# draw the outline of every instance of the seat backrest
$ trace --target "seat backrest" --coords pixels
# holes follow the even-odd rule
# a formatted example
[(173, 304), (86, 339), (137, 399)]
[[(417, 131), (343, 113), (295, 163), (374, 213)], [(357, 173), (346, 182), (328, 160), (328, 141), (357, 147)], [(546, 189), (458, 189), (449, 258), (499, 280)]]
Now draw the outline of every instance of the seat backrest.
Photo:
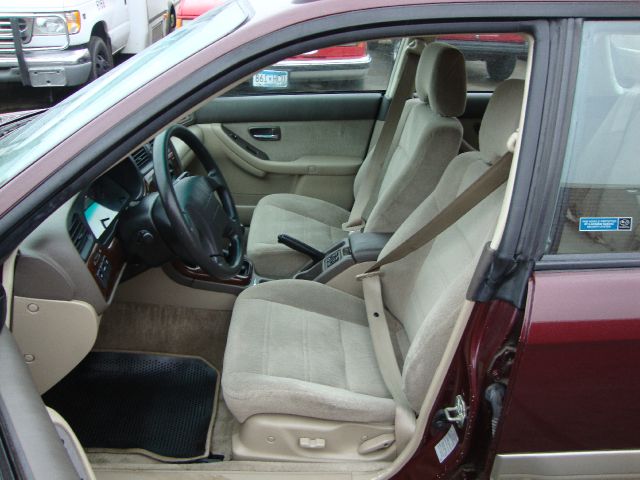
[[(384, 304), (393, 317), (399, 322), (397, 344), (404, 362), (402, 370), (404, 391), (412, 407), (418, 411), (449, 338), (456, 318), (464, 302), (465, 294), (482, 250), (493, 232), (505, 190), (503, 185), (430, 243), (401, 260), (383, 267), (382, 282)], [(432, 194), (422, 202), (397, 231), (381, 253), (381, 257), (429, 221), (507, 152), (507, 141), (518, 126), (525, 82), (518, 80), (508, 80), (497, 88), (490, 101), (482, 121), (480, 133), (480, 151), (459, 154), (448, 166)]]
[[(419, 97), (406, 102), (386, 159), (383, 176), (376, 189), (364, 215), (367, 222), (364, 231), (387, 232), (395, 231), (421, 201), (432, 192), (446, 167), (459, 151), (462, 134), (462, 126), (456, 117), (463, 113), (466, 105), (466, 74), (464, 58), (459, 50), (442, 43), (434, 43), (426, 46), (421, 55), (416, 73), (416, 90)], [(379, 172), (371, 172), (370, 153), (355, 179), (354, 192), (356, 198), (362, 190), (363, 183), (379, 178)]]

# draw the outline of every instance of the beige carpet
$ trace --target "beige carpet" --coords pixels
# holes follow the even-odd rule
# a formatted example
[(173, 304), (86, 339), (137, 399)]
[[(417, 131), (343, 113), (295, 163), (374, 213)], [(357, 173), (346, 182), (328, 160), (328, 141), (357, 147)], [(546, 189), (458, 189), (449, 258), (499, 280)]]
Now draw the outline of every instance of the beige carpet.
[(103, 315), (96, 343), (94, 348), (100, 350), (127, 350), (200, 356), (222, 372), (223, 355), (231, 316), (231, 311), (216, 311), (172, 306), (131, 303), (114, 303)]

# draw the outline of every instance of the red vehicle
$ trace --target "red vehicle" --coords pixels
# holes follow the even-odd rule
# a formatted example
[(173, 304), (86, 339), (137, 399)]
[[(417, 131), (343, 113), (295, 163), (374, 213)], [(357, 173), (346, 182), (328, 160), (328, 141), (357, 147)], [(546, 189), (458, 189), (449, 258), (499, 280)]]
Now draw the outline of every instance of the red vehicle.
[(194, 20), (202, 14), (222, 4), (224, 0), (186, 0), (181, 2), (176, 13), (177, 18), (176, 27), (179, 28)]
[[(350, 44), (340, 45), (310, 51), (278, 62), (271, 69), (258, 72), (252, 77), (251, 86), (258, 89), (284, 89), (310, 81), (319, 82), (351, 82), (360, 87), (371, 65), (371, 58), (368, 52), (367, 42), (355, 42)], [(219, 5), (222, 1), (216, 0), (183, 0), (178, 10), (178, 28), (186, 24), (202, 14)]]
[[(637, 406), (640, 318), (639, 139), (640, 18), (636, 2), (479, 2), (383, 0), (265, 2), (237, 0), (223, 3), (103, 76), (52, 109), (0, 124), (0, 257), (2, 261), (0, 359), (0, 471), (3, 478), (138, 478), (320, 476), (330, 478), (631, 478), (640, 476)], [(245, 94), (242, 88), (259, 73), (312, 51), (373, 41), (399, 47), (391, 66), (375, 54), (363, 88), (324, 86)], [(465, 59), (460, 50), (442, 41), (444, 35), (484, 35), (488, 32), (527, 39), (527, 57), (509, 80), (468, 91)]]

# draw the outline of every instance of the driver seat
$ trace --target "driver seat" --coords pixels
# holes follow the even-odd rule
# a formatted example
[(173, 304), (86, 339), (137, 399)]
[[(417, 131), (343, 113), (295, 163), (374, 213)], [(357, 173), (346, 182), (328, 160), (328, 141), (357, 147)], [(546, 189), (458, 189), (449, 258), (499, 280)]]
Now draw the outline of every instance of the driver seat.
[[(466, 105), (466, 74), (464, 56), (455, 48), (442, 43), (431, 43), (422, 51), (416, 73), (415, 86), (418, 98), (408, 100), (405, 104), (390, 146), (382, 176), (367, 202), (365, 231), (378, 232), (394, 232), (413, 209), (432, 192), (446, 167), (458, 152), (462, 136), (462, 126), (456, 117), (463, 113)], [(309, 257), (278, 243), (278, 234), (288, 234), (323, 252), (349, 234), (342, 227), (350, 218), (350, 212), (338, 206), (319, 199), (293, 194), (272, 194), (258, 201), (250, 226), (247, 247), (247, 256), (251, 259), (258, 274), (272, 278), (290, 278), (309, 262)], [(366, 183), (375, 181), (378, 175), (370, 161), (373, 156), (371, 151), (359, 170), (354, 182), (354, 197), (367, 196)]]
[[(364, 300), (323, 284), (302, 280), (275, 280), (247, 289), (238, 297), (233, 312), (225, 354), (222, 387), (225, 403), (242, 426), (233, 439), (234, 459), (335, 461), (340, 460), (388, 460), (397, 456), (394, 429), (396, 405), (381, 375), (368, 324)], [(493, 233), (505, 190), (503, 185), (431, 242), (401, 260), (383, 267), (381, 271), (382, 294), (396, 355), (402, 374), (402, 388), (412, 410), (418, 413), (446, 347), (483, 247)], [(498, 87), (487, 108), (480, 133), (480, 151), (461, 154), (452, 161), (433, 192), (405, 221), (387, 244), (381, 256), (405, 240), (430, 220), (507, 152), (507, 140), (519, 124), (524, 82), (510, 79)]]

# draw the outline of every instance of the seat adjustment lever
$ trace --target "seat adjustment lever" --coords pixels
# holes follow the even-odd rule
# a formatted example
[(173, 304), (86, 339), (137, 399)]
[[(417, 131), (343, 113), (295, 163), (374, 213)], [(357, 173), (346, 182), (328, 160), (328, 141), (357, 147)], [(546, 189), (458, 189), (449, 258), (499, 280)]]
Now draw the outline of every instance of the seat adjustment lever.
[(364, 455), (390, 447), (395, 441), (395, 435), (391, 433), (386, 433), (367, 440), (365, 441), (359, 446), (358, 451), (359, 454)]

